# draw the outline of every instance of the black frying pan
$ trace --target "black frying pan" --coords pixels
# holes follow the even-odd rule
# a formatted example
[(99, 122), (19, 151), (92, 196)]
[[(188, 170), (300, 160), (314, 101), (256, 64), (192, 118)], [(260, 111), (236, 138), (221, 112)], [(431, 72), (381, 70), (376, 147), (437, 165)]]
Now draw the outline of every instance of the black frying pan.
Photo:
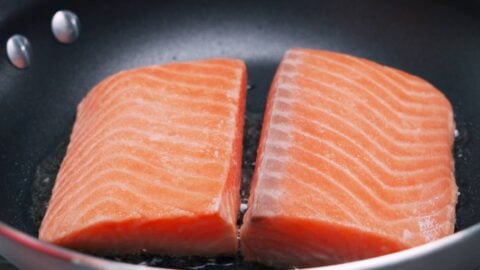
[[(1, 0), (0, 6), (0, 252), (23, 269), (139, 269), (137, 265), (120, 264), (55, 247), (35, 240), (42, 208), (49, 195), (49, 186), (38, 181), (39, 177), (55, 176), (56, 162), (62, 159), (62, 149), (74, 120), (76, 106), (89, 89), (106, 76), (123, 69), (172, 61), (216, 57), (234, 57), (244, 59), (248, 65), (249, 81), (253, 87), (248, 92), (247, 110), (250, 114), (261, 113), (273, 74), (283, 53), (290, 47), (305, 47), (339, 51), (367, 58), (417, 74), (441, 88), (454, 106), (459, 135), (455, 149), (457, 183), (461, 192), (457, 209), (457, 233), (442, 240), (411, 250), (351, 264), (335, 266), (331, 269), (477, 269), (480, 265), (480, 36), (480, 3), (473, 1), (336, 1), (140, 1), (67, 1)], [(50, 20), (58, 9), (70, 9), (79, 16), (82, 28), (79, 40), (70, 45), (59, 44), (50, 31)], [(30, 69), (17, 70), (7, 59), (3, 43), (14, 33), (23, 34), (31, 41), (33, 52)], [(262, 267), (255, 265), (239, 264), (238, 259), (223, 258), (223, 267)], [(135, 263), (136, 258), (120, 258)], [(223, 268), (217, 264), (209, 268)]]

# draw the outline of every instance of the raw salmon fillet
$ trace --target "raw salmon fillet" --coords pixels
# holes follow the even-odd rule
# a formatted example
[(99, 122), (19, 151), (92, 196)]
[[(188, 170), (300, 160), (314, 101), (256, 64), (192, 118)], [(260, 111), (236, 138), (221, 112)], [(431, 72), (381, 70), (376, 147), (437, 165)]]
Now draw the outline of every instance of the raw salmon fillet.
[(452, 154), (454, 123), (451, 105), (441, 92), (424, 80), (401, 71), (366, 60), (342, 54), (305, 49), (293, 49), (287, 52), (278, 70), (270, 91), (258, 153), (248, 210), (241, 231), (242, 252), (247, 259), (275, 265), (314, 266), (362, 259), (397, 251), (422, 244), (453, 233), (457, 193)]
[(39, 238), (66, 247), (100, 253), (117, 254), (143, 252), (178, 256), (232, 254), (237, 250), (236, 222), (239, 206), (242, 137), (246, 84), (246, 66), (241, 60), (212, 59), (201, 61), (169, 64), (136, 69), (118, 73), (104, 80), (90, 92), (78, 107), (78, 111), (66, 156), (62, 163), (48, 208), (40, 229)]

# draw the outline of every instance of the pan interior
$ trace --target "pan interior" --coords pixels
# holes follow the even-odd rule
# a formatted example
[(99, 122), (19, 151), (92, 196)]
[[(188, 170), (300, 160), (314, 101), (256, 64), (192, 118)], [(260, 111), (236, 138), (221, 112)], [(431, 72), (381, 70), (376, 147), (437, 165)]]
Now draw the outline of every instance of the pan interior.
[[(248, 66), (250, 88), (247, 98), (247, 111), (251, 126), (245, 163), (245, 175), (249, 174), (261, 117), (270, 83), (283, 53), (291, 47), (305, 47), (343, 52), (371, 59), (418, 75), (431, 82), (444, 92), (454, 106), (458, 134), (455, 145), (456, 177), (460, 190), (456, 227), (458, 231), (480, 222), (480, 192), (480, 108), (477, 104), (480, 99), (480, 50), (480, 24), (479, 7), (474, 1), (457, 4), (445, 1), (415, 3), (372, 1), (173, 1), (120, 1), (108, 0), (99, 2), (71, 1), (67, 2), (22, 0), (12, 2), (15, 8), (6, 7), (0, 11), (0, 41), (4, 43), (13, 33), (21, 33), (30, 39), (33, 51), (31, 68), (24, 70), (17, 70), (8, 62), (4, 48), (0, 52), (0, 189), (0, 220), (31, 235), (36, 235), (46, 202), (74, 120), (76, 106), (90, 88), (106, 76), (123, 69), (168, 62), (215, 57), (234, 57), (244, 59)], [(82, 27), (79, 40), (70, 45), (58, 44), (50, 31), (50, 19), (58, 9), (69, 9), (78, 14)], [(231, 258), (221, 263), (235, 266), (238, 258)], [(138, 262), (138, 257), (132, 257), (129, 261)]]

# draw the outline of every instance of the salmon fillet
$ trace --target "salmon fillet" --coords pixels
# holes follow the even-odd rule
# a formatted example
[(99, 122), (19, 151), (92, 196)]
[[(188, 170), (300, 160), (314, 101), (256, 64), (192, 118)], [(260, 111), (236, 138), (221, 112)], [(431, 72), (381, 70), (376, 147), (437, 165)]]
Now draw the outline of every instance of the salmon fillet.
[(61, 165), (47, 212), (42, 222), (39, 234), (40, 239), (66, 247), (99, 253), (116, 254), (143, 252), (178, 256), (232, 254), (237, 250), (236, 222), (239, 206), (239, 197), (243, 122), (246, 85), (246, 66), (241, 60), (212, 59), (201, 61), (169, 64), (136, 69), (118, 73), (106, 79), (94, 88), (80, 104), (67, 153)]
[(275, 265), (313, 266), (337, 263), (372, 257), (419, 245), (453, 233), (457, 195), (452, 154), (454, 123), (451, 105), (441, 92), (424, 80), (401, 71), (363, 59), (337, 53), (304, 49), (292, 49), (287, 52), (277, 72), (269, 94), (248, 207), (241, 230), (241, 249), (247, 259)]

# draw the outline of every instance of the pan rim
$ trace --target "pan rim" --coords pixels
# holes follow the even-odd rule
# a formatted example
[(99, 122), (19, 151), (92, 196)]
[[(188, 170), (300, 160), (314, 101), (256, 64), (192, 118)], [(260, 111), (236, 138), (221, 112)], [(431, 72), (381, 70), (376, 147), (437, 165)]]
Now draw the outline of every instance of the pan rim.
[[(448, 236), (422, 245), (401, 251), (372, 258), (334, 265), (308, 268), (303, 269), (320, 270), (371, 269), (378, 269), (389, 266), (394, 266), (400, 263), (421, 258), (450, 247), (476, 235), (480, 235), (480, 223), (477, 224)], [(97, 269), (122, 269), (126, 270), (149, 269), (154, 269), (152, 267), (111, 261), (86, 254), (42, 241), (15, 228), (0, 221), (0, 235), (26, 247), (30, 248), (47, 256), (54, 257), (61, 260)], [(156, 269), (170, 269), (168, 268), (154, 267)]]

